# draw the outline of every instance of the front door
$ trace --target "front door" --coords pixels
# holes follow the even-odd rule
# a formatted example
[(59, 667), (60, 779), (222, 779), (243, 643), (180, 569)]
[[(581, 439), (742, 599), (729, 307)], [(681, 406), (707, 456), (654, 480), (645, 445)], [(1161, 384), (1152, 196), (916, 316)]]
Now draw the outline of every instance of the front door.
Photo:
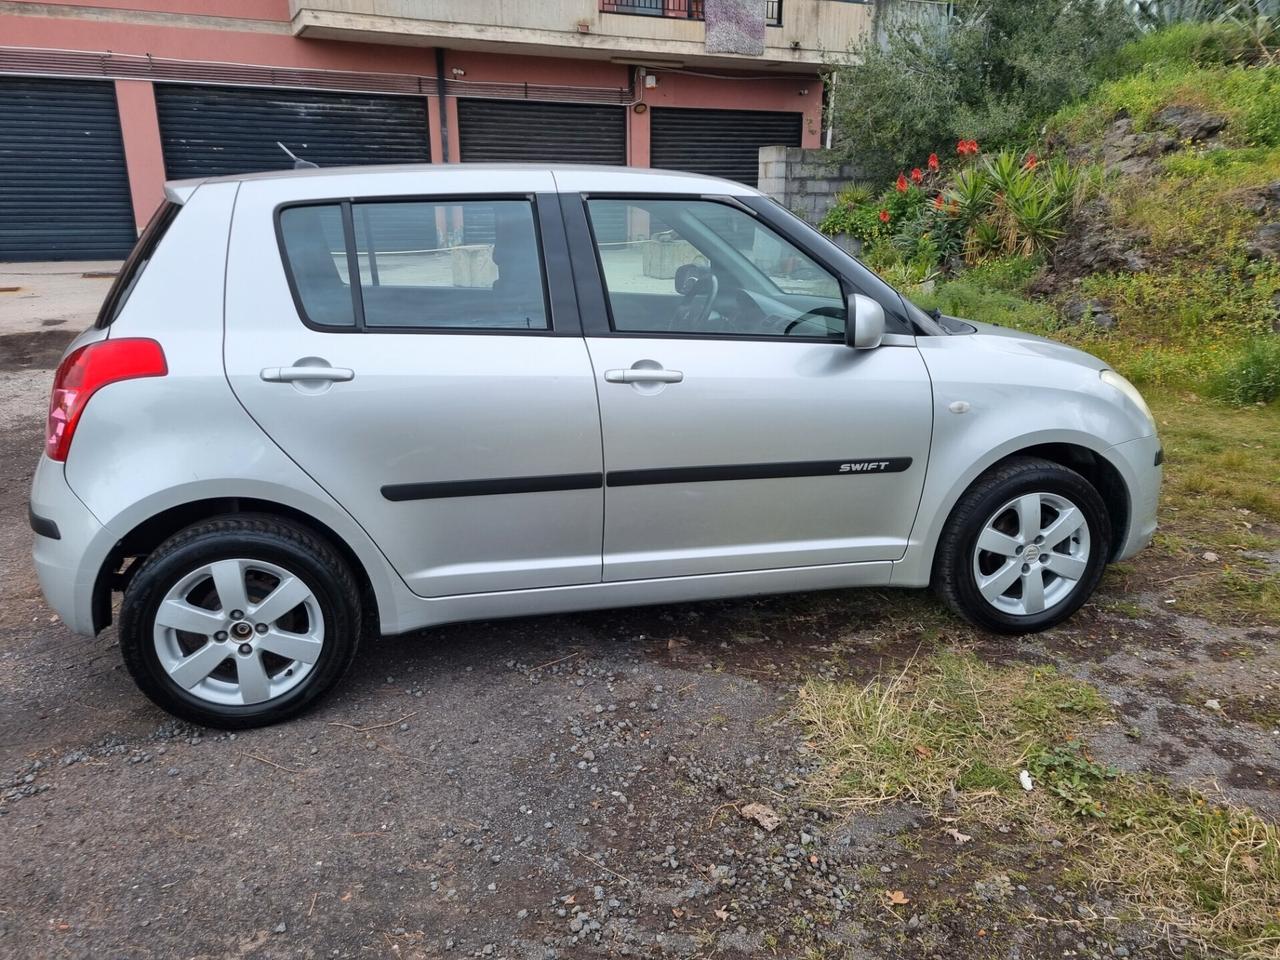
[(530, 194), (552, 187), (549, 174), (527, 171), (519, 193), (501, 197), (405, 198), (414, 182), (378, 181), (401, 196), (287, 204), (271, 219), (279, 191), (307, 181), (246, 181), (239, 190), (228, 266), (225, 361), (230, 384), (248, 411), (277, 444), (355, 517), (417, 595), (428, 597), (598, 582), (601, 576), (602, 470), (598, 411), (592, 374), (571, 294), (549, 296), (543, 262), (565, 262), (565, 243), (556, 200), (532, 200)]
[(600, 402), (606, 471), (604, 579), (623, 580), (899, 559), (905, 550), (923, 484), (931, 432), (931, 391), (924, 363), (909, 336), (871, 350), (853, 350), (843, 343), (845, 311), (841, 280), (744, 207), (715, 199), (593, 198), (584, 201), (590, 222), (627, 223), (626, 242), (597, 240), (595, 253), (604, 281), (609, 324), (585, 320)]

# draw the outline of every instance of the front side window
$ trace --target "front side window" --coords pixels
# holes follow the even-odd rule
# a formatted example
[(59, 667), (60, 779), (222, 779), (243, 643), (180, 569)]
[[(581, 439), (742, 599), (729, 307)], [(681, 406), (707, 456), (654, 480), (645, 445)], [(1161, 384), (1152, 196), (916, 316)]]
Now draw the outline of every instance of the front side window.
[[(281, 213), (281, 235), (297, 296), (307, 320), (316, 326), (358, 326), (369, 332), (392, 329), (453, 330), (546, 330), (550, 328), (533, 204), (528, 200), (480, 199), (463, 201), (377, 200), (288, 208)], [(359, 274), (353, 291), (350, 273)]]
[(588, 206), (616, 332), (835, 339), (843, 337), (846, 309), (839, 279), (779, 234), (736, 206), (709, 200), (635, 199), (589, 199)]

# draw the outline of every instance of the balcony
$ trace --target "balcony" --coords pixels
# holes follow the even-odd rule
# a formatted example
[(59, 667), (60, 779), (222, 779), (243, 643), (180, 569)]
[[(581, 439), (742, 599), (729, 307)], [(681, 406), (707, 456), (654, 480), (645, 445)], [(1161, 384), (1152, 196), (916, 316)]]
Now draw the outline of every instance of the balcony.
[[(602, 12), (697, 20), (703, 20), (703, 0), (601, 0), (600, 8)], [(765, 22), (767, 26), (782, 27), (782, 0), (766, 0)]]
[(300, 37), (444, 47), (448, 49), (547, 57), (577, 57), (625, 62), (811, 72), (856, 43), (872, 29), (873, 4), (835, 0), (766, 0), (765, 52), (759, 56), (706, 52), (703, 0), (431, 0), (289, 0), (293, 34)]

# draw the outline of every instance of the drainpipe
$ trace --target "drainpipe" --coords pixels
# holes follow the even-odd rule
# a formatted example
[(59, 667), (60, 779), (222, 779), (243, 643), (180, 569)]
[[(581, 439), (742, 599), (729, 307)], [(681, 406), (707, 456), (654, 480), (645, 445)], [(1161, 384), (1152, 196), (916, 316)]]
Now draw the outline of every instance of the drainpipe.
[(450, 153), (448, 119), (448, 113), (446, 100), (445, 49), (437, 47), (435, 51), (436, 57), (438, 111), (442, 157), (444, 163), (450, 162)]

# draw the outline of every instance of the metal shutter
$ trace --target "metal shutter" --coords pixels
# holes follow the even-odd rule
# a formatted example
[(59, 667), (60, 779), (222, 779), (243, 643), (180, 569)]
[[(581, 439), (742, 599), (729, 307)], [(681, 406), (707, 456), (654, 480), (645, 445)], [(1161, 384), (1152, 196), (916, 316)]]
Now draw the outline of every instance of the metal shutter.
[(0, 77), (0, 261), (26, 260), (119, 259), (126, 256), (137, 238), (114, 88), (112, 82)]
[(303, 159), (325, 166), (430, 161), (426, 106), (424, 98), (290, 90), (176, 85), (157, 85), (156, 98), (167, 177), (174, 178), (210, 176), (292, 168), (292, 161), (275, 145), (278, 140)]
[(528, 101), (498, 101), (463, 98), (458, 100), (459, 131), (462, 162), (542, 162), (551, 161), (619, 165), (626, 164), (626, 113), (624, 107), (586, 104), (547, 103)]
[[(613, 165), (626, 165), (626, 111), (624, 107), (583, 104), (547, 103), (531, 101), (500, 101), (463, 98), (458, 100), (460, 150), (462, 162), (566, 162)], [(465, 240), (472, 243), (492, 242), (492, 227), (475, 216), (466, 226)], [(602, 227), (611, 239), (621, 239), (621, 222)]]
[(654, 108), (651, 112), (651, 135), (650, 158), (652, 167), (687, 171), (729, 179), (754, 187), (758, 183), (759, 148), (765, 146), (801, 146), (803, 114), (798, 112), (778, 112), (665, 108)]

